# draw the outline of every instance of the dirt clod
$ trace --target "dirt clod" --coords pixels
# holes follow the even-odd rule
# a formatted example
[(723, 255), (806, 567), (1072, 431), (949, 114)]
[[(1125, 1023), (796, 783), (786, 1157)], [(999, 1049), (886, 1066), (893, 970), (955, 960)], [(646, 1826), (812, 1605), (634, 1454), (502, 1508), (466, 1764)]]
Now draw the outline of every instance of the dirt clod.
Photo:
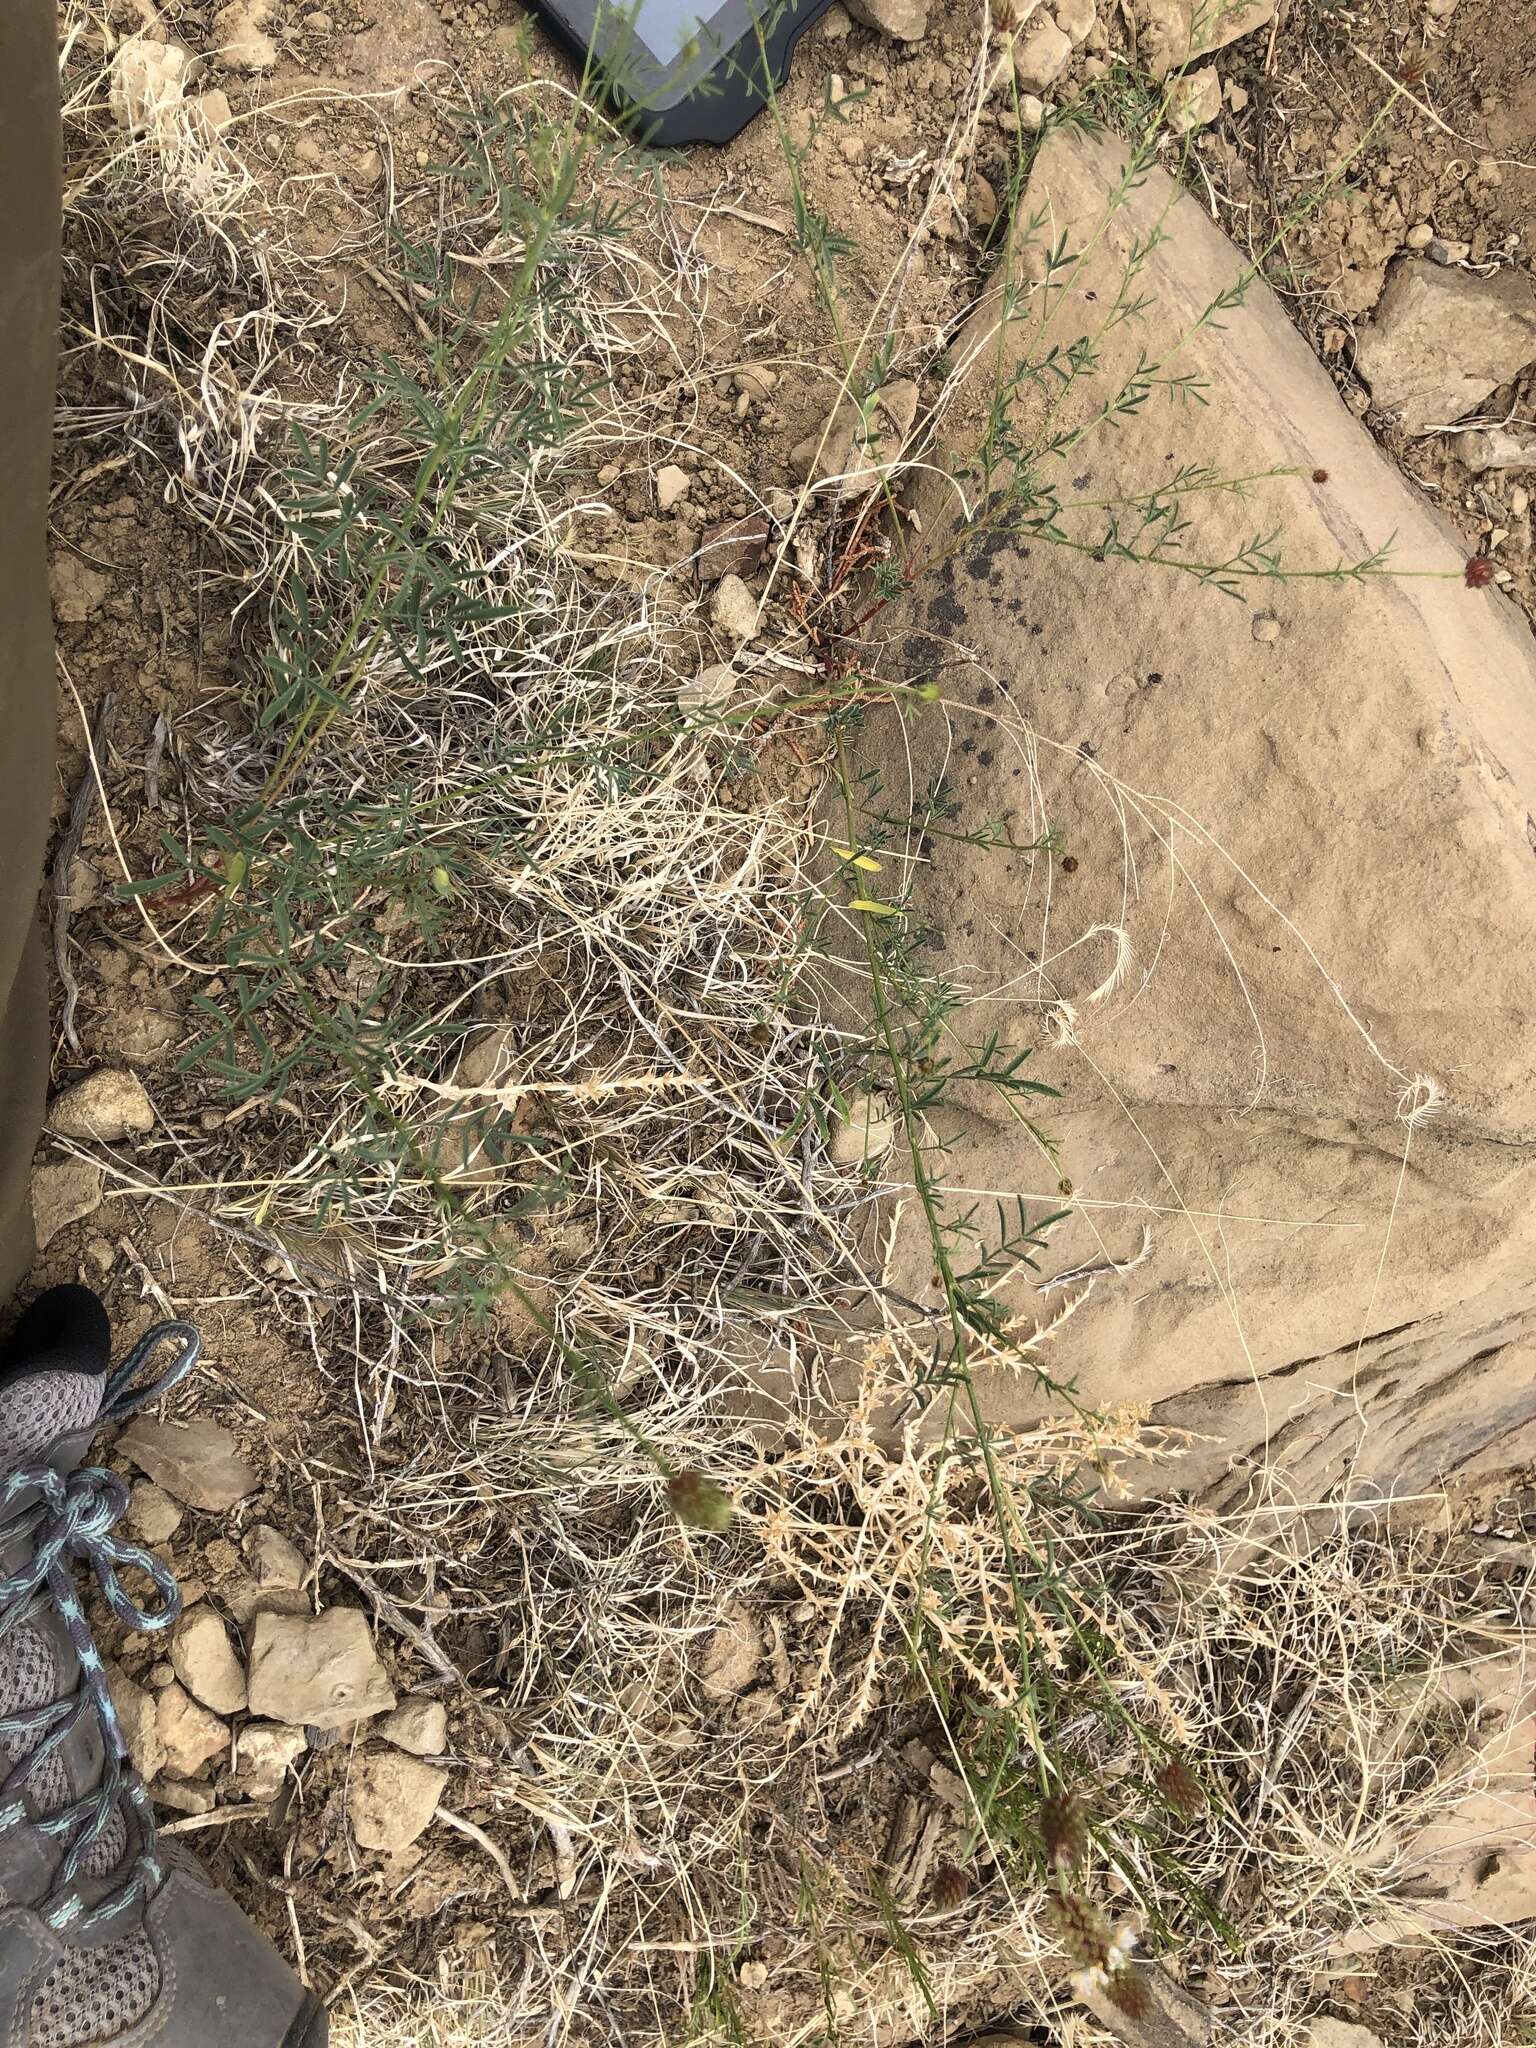
[(428, 1828), (436, 1812), (449, 1776), (445, 1770), (397, 1752), (378, 1752), (364, 1756), (355, 1767), (349, 1794), (349, 1812), (354, 1834), (361, 1848), (397, 1855), (417, 1840)]
[(60, 1136), (112, 1143), (128, 1136), (150, 1132), (155, 1126), (155, 1111), (140, 1077), (126, 1069), (103, 1068), (59, 1093), (49, 1107), (49, 1123)]

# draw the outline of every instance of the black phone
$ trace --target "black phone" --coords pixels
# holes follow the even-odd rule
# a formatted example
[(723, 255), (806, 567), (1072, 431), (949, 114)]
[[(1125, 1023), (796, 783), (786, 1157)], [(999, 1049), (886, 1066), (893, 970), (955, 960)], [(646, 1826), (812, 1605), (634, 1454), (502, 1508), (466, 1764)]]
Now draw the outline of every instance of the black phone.
[(786, 80), (793, 47), (800, 34), (831, 4), (831, 0), (528, 0), (534, 12), (586, 66), (593, 85), (639, 140), (658, 146), (725, 142), (739, 132)]

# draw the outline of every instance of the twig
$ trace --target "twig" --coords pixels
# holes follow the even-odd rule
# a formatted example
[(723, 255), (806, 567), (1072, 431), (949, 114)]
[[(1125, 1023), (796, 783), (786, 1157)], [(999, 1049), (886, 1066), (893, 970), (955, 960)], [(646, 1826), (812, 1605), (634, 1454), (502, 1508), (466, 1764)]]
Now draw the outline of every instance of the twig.
[(475, 1823), (445, 1807), (439, 1806), (436, 1817), (480, 1846), (495, 1863), (512, 1898), (520, 1904), (526, 1903), (525, 1894), (515, 1881), (509, 1862), (499, 1847), (489, 1835)]
[[(55, 963), (64, 994), (60, 1031), (71, 1051), (79, 1053), (82, 1047), (74, 1023), (80, 990), (69, 960), (69, 930), (72, 906), (71, 885), (72, 868), (98, 799), (98, 781), (88, 761), (72, 799), (68, 819), (58, 844), (50, 876), (50, 895), (52, 938)], [(116, 696), (109, 690), (100, 701), (89, 751), (97, 761), (104, 759), (115, 717)]]

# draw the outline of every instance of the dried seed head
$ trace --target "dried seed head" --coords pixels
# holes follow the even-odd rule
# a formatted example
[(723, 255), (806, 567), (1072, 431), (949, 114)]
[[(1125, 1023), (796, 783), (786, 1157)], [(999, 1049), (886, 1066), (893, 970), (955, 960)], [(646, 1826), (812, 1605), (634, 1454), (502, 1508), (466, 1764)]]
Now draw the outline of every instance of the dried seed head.
[(1150, 2011), (1152, 2001), (1144, 1973), (1132, 1962), (1110, 1974), (1105, 1993), (1115, 2006), (1128, 2017), (1137, 2021), (1145, 2019)]
[(1058, 1869), (1077, 1870), (1087, 1861), (1088, 1835), (1086, 1815), (1081, 1802), (1072, 1790), (1062, 1790), (1049, 1795), (1042, 1801), (1039, 1817), (1040, 1836), (1049, 1862)]
[(1062, 1893), (1047, 1899), (1045, 1911), (1051, 1931), (1070, 1960), (1080, 1968), (1107, 1970), (1111, 1958), (1112, 1940), (1108, 1924), (1099, 1909), (1089, 1901), (1075, 1894)]
[(952, 1910), (964, 1902), (970, 1894), (970, 1881), (966, 1873), (953, 1863), (945, 1862), (937, 1867), (931, 1881), (931, 1895), (934, 1906), (941, 1911)]
[(1168, 1759), (1156, 1772), (1154, 1782), (1159, 1792), (1168, 1805), (1185, 1820), (1194, 1820), (1206, 1809), (1207, 1801), (1203, 1787), (1183, 1760), (1176, 1756)]
[(672, 1476), (667, 1485), (668, 1498), (675, 1514), (687, 1526), (718, 1533), (724, 1533), (731, 1524), (732, 1510), (729, 1498), (716, 1482), (696, 1472), (685, 1471)]
[(1471, 589), (1480, 589), (1488, 587), (1494, 579), (1494, 564), (1488, 556), (1477, 556), (1468, 561), (1465, 568), (1464, 577), (1466, 586)]

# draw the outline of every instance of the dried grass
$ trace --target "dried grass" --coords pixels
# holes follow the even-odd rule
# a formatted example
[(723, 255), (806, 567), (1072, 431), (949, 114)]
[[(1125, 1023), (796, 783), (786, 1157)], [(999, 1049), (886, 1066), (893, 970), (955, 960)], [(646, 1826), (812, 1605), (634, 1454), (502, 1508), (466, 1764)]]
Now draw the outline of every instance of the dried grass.
[[(618, 252), (583, 253), (580, 329), (540, 334), (541, 350), (580, 347), (602, 398), (547, 460), (475, 475), (454, 505), (450, 547), (470, 587), (517, 590), (523, 630), (466, 636), (453, 664), (413, 671), (386, 647), (356, 677), (343, 743), (308, 753), (298, 798), (318, 825), (411, 773), (413, 862), (454, 861), (453, 943), (428, 953), (375, 873), (337, 892), (328, 924), (350, 952), (338, 1004), (398, 969), (410, 1020), (370, 1097), (315, 1072), (247, 1100), (201, 1156), (156, 1179), (112, 1162), (123, 1192), (193, 1210), (231, 1243), (226, 1288), (308, 1349), (355, 1416), (361, 1483), (317, 1451), (303, 1476), (319, 1506), (317, 1566), (361, 1590), (465, 1716), (465, 1768), (450, 1794), (456, 1863), (422, 1939), (375, 1870), (317, 1872), (292, 1892), (308, 1953), (341, 1974), (336, 2039), (363, 2048), (588, 2040), (935, 2038), (1001, 2010), (1054, 2028), (1069, 2009), (1028, 1831), (959, 1745), (967, 1714), (1034, 1729), (1101, 1791), (1093, 1881), (1148, 1931), (1147, 1900), (1221, 2007), (1220, 2040), (1292, 2048), (1317, 2002), (1317, 1966), (1395, 1898), (1405, 1836), (1457, 1794), (1475, 1768), (1432, 1711), (1441, 1673), (1499, 1634), (1469, 1642), (1467, 1586), (1433, 1543), (1324, 1512), (1218, 1518), (1192, 1505), (1113, 1505), (1119, 1464), (1181, 1448), (1134, 1414), (998, 1437), (992, 1450), (1031, 1562), (1030, 1671), (1021, 1663), (1016, 1570), (988, 1488), (924, 1382), (929, 1332), (868, 1283), (854, 1240), (876, 1183), (828, 1149), (816, 1031), (785, 1001), (802, 967), (809, 835), (803, 801), (746, 785), (717, 732), (676, 723), (676, 686), (702, 659), (705, 635), (676, 579), (598, 580), (601, 514), (572, 481), (656, 433), (670, 383), (702, 374), (702, 268), (668, 216), (651, 210)], [(413, 454), (389, 419), (359, 436), (358, 388), (313, 353), (328, 320), (236, 135), (210, 150), (179, 124), (156, 143), (122, 144), (103, 113), (99, 25), (82, 13), (70, 45), (72, 350), (118, 395), (66, 410), (63, 430), (200, 522), (252, 646), (295, 563), (320, 593), (330, 571), (285, 522), (274, 453), (284, 426), (335, 437), (398, 502)], [(269, 729), (201, 716), (179, 735), (191, 808), (213, 822), (257, 799), (279, 761)], [(1433, 2019), (1441, 2043), (1487, 2043), (1529, 1996), (1529, 1964), (1467, 1950)], [(1215, 1798), (1200, 1820), (1154, 1826), (1143, 1786), (1146, 1736), (1195, 1758)], [(728, 1541), (683, 1530), (658, 1487), (657, 1460), (721, 1480), (738, 1504)], [(164, 959), (195, 987), (223, 971), (201, 907), (172, 913), (143, 911)], [(520, 257), (488, 208), (442, 216), (445, 252), (504, 283)], [(444, 1318), (471, 1252), (517, 1283), (485, 1329)], [(756, 1638), (750, 1689), (731, 1707), (708, 1698), (725, 1627)], [(735, 719), (812, 666), (787, 640), (743, 679)], [(963, 1909), (934, 1908), (924, 1887), (941, 1852), (976, 1873)], [(572, 1376), (574, 1354), (597, 1358), (643, 1443)], [(649, 776), (631, 785), (612, 767), (637, 728), (656, 733)], [(532, 1233), (505, 1221), (536, 1180), (555, 1185)], [(1205, 1894), (1242, 1936), (1233, 1956), (1189, 1902)], [(468, 1630), (492, 1643), (473, 1686), (457, 1675)], [(809, 752), (819, 721), (779, 711), (779, 730)], [(1071, 1493), (1086, 1472), (1109, 1494), (1087, 1509)], [(384, 260), (388, 245), (360, 228), (354, 257)], [(505, 1120), (538, 1154), (493, 1141)]]

